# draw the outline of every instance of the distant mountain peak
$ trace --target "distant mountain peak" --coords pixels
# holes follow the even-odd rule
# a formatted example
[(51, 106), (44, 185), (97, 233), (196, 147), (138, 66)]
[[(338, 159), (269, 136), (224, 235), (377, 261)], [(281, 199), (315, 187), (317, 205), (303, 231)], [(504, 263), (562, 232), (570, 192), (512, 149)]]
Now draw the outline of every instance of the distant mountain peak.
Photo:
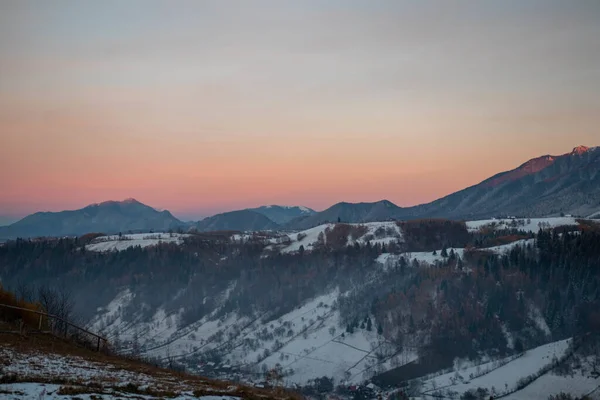
[(98, 203), (93, 203), (88, 205), (87, 207), (94, 207), (111, 205), (118, 204), (131, 204), (142, 205), (144, 204), (140, 202), (134, 198), (127, 198), (121, 201), (115, 200), (109, 200)]
[(186, 225), (177, 219), (167, 210), (159, 211), (132, 198), (121, 201), (112, 200), (99, 203), (91, 204), (81, 209), (56, 212), (35, 213), (20, 220), (0, 231), (0, 237), (5, 238), (48, 236), (71, 236), (94, 232), (112, 233), (132, 231), (164, 230), (175, 229)]
[(279, 205), (271, 204), (273, 205), (268, 205), (250, 209), (249, 210), (256, 212), (265, 216), (277, 224), (283, 224), (299, 217), (305, 217), (314, 214), (315, 211), (307, 207), (301, 206)]
[(590, 148), (586, 146), (581, 145), (576, 147), (572, 150), (571, 155), (580, 155), (585, 153), (589, 151), (590, 149)]

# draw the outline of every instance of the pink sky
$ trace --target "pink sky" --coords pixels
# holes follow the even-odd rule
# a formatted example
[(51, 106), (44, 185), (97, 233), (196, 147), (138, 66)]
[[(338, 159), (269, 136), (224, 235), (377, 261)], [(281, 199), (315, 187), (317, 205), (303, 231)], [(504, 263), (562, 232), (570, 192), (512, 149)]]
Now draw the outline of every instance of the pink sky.
[(600, 33), (597, 7), (544, 7), (542, 1), (508, 10), (492, 1), (477, 8), (452, 8), (439, 20), (436, 6), (401, 2), (378, 6), (345, 6), (332, 2), (301, 6), (265, 1), (250, 7), (227, 8), (222, 2), (190, 2), (171, 8), (165, 1), (129, 2), (115, 10), (110, 3), (64, 2), (57, 8), (42, 2), (9, 2), (0, 4), (0, 216), (22, 216), (35, 211), (73, 209), (95, 202), (131, 197), (186, 218), (266, 204), (304, 205), (321, 210), (339, 201), (372, 201), (387, 199), (404, 206), (427, 202), (460, 189), (540, 155), (565, 153), (577, 145), (598, 145), (600, 120)]

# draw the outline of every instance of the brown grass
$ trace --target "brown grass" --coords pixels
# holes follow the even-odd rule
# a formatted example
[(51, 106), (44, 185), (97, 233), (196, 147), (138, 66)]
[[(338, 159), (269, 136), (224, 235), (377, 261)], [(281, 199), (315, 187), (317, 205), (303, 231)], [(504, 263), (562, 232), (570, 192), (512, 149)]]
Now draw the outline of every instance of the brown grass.
[[(44, 311), (42, 307), (39, 303), (30, 303), (20, 300), (18, 300), (14, 294), (3, 289), (0, 284), (0, 304), (22, 308), (30, 311), (12, 309), (3, 307), (0, 307), (0, 320), (11, 323), (15, 323), (21, 321), (28, 327), (32, 329), (37, 329), (39, 326), (40, 315), (36, 314), (35, 311)], [(48, 321), (46, 317), (42, 317), (42, 329), (48, 329)]]
[(579, 224), (578, 228), (582, 231), (595, 232), (600, 232), (600, 223), (599, 221), (595, 221), (584, 219), (578, 219), (575, 221)]
[[(42, 382), (63, 385), (65, 391), (87, 391), (84, 393), (98, 393), (108, 389), (120, 392), (126, 392), (163, 398), (177, 397), (178, 393), (177, 389), (184, 385), (195, 391), (202, 392), (213, 395), (239, 396), (245, 399), (302, 399), (302, 396), (290, 391), (282, 390), (263, 390), (224, 381), (220, 381), (180, 372), (176, 372), (154, 366), (141, 360), (92, 351), (62, 338), (56, 337), (49, 334), (21, 335), (0, 332), (0, 342), (4, 345), (20, 353), (33, 354), (54, 354), (73, 357), (80, 357), (87, 361), (103, 364), (108, 369), (125, 370), (145, 374), (155, 379), (161, 384), (162, 388), (152, 388), (141, 390), (134, 382), (122, 387), (122, 382), (102, 382), (102, 384), (86, 384), (66, 378), (53, 378)], [(0, 323), (0, 331), (6, 327), (6, 323)], [(11, 381), (19, 382), (19, 377), (13, 377)]]

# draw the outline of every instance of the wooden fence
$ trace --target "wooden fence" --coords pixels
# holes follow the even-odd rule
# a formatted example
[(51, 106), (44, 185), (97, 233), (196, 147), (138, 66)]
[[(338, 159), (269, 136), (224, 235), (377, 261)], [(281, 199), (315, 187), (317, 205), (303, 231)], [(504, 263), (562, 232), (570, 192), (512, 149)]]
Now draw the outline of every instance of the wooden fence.
[[(54, 330), (48, 331), (42, 331), (43, 316), (50, 320), (58, 321), (64, 325), (64, 336), (67, 337), (69, 327), (73, 328), (77, 331), (93, 337), (96, 342), (96, 351), (100, 351), (102, 343), (104, 348), (107, 348), (108, 340), (103, 337), (84, 328), (70, 322), (60, 317), (54, 315), (39, 311), (32, 310), (20, 307), (3, 304), (0, 304), (0, 307), (10, 309), (28, 312), (39, 316), (38, 332), (45, 333), (49, 333), (54, 335), (58, 334)], [(23, 333), (23, 323), (21, 321), (20, 331), (17, 333)]]

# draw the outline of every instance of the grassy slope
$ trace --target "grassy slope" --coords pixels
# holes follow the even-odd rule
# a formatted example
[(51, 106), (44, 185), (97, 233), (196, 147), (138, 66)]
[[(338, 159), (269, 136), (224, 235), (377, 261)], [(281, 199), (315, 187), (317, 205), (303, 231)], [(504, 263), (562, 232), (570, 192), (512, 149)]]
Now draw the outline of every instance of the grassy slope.
[[(139, 360), (92, 351), (63, 339), (43, 334), (31, 334), (24, 336), (14, 334), (0, 333), (0, 383), (37, 382), (62, 385), (62, 391), (75, 390), (81, 393), (134, 393), (160, 398), (175, 397), (182, 394), (235, 396), (247, 399), (300, 399), (297, 394), (277, 389), (271, 391), (247, 387), (240, 384), (219, 381), (159, 368)], [(7, 326), (0, 323), (0, 330), (6, 330)]]

